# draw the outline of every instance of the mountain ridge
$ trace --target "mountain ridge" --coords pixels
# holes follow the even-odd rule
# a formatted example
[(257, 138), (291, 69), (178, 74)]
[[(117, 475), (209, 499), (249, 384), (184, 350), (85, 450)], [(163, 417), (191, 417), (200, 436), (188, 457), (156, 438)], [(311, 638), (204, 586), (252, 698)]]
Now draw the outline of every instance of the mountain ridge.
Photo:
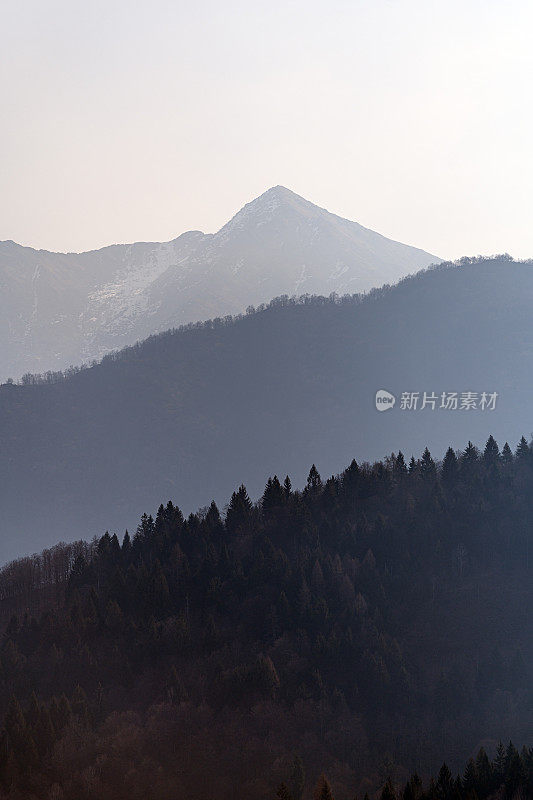
[(8, 240), (0, 244), (0, 280), (3, 290), (0, 300), (0, 337), (4, 344), (0, 352), (0, 381), (27, 372), (44, 372), (99, 358), (109, 352), (179, 324), (239, 313), (248, 306), (266, 302), (279, 295), (353, 293), (394, 281), (440, 259), (419, 249), (399, 243), (316, 206), (283, 186), (273, 187), (244, 206), (214, 234), (190, 230), (166, 242), (138, 242), (112, 245), (80, 253), (56, 253), (24, 246)]
[[(327, 476), (340, 463), (369, 460), (390, 449), (418, 455), (427, 444), (432, 450), (461, 445), (468, 438), (481, 445), (492, 432), (501, 445), (507, 440), (513, 446), (531, 425), (528, 403), (533, 346), (530, 331), (530, 309), (533, 296), (533, 265), (501, 258), (432, 269), (364, 297), (280, 299), (260, 311), (161, 334), (104, 359), (102, 363), (56, 383), (0, 388), (0, 456), (1, 560), (75, 534), (90, 538), (106, 529), (119, 531), (132, 524), (164, 494), (176, 501), (187, 514), (209, 498), (219, 502), (228, 496), (245, 473), (251, 495), (257, 498), (268, 477), (286, 468), (295, 486), (301, 485), (312, 462)], [(403, 391), (436, 392), (498, 392), (498, 405), (494, 411), (404, 411), (399, 406)], [(383, 388), (397, 396), (396, 408), (382, 415), (375, 410), (375, 392)]]

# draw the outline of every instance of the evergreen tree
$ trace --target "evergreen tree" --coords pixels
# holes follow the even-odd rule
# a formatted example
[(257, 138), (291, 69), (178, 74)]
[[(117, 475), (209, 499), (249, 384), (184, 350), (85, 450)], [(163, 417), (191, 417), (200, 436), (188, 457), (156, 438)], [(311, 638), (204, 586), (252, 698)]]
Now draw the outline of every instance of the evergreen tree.
[(492, 766), (484, 748), (480, 748), (476, 758), (476, 768), (478, 792), (482, 797), (488, 794), (492, 785), (493, 781)]
[(305, 773), (303, 761), (297, 754), (292, 763), (290, 772), (289, 783), (290, 792), (294, 800), (302, 800), (305, 783)]
[(407, 466), (402, 451), (399, 451), (397, 455), (394, 460), (394, 465), (393, 469), (394, 475), (397, 480), (401, 480), (407, 476), (408, 472)]
[(26, 721), (28, 725), (32, 728), (38, 723), (40, 715), (40, 709), (38, 701), (36, 695), (33, 690), (30, 698), (30, 702), (26, 714)]
[(129, 559), (131, 552), (131, 542), (130, 535), (126, 529), (123, 540), (122, 547), (122, 552), (124, 557)]
[(314, 463), (309, 472), (307, 479), (306, 491), (312, 494), (316, 494), (320, 490), (322, 486), (322, 480)]
[(527, 441), (524, 436), (522, 436), (517, 446), (516, 453), (516, 457), (519, 462), (526, 462), (530, 455), (530, 450)]
[(252, 512), (252, 503), (249, 497), (245, 486), (241, 485), (237, 492), (233, 492), (226, 515), (226, 527), (230, 533), (235, 533), (239, 528), (243, 528), (250, 521)]
[(272, 515), (276, 509), (283, 505), (286, 495), (284, 490), (281, 485), (276, 475), (272, 478), (269, 478), (266, 485), (261, 502), (263, 512), (268, 516)]
[(491, 434), (488, 439), (484, 450), (483, 457), (484, 462), (487, 467), (493, 466), (497, 464), (500, 458), (499, 448), (493, 436)]
[(326, 777), (322, 774), (317, 783), (314, 792), (313, 796), (313, 800), (334, 800), (332, 792)]
[(116, 601), (110, 600), (107, 606), (105, 616), (105, 625), (111, 632), (116, 633), (120, 630), (123, 624), (123, 615), (119, 605)]
[(503, 464), (508, 465), (513, 462), (513, 455), (510, 447), (508, 443), (506, 442), (502, 450), (502, 454), (501, 458)]
[(493, 771), (494, 777), (497, 783), (497, 788), (501, 784), (504, 779), (506, 766), (506, 755), (504, 745), (500, 739), (497, 749), (496, 755), (493, 764)]
[(224, 527), (220, 513), (217, 504), (212, 500), (204, 520), (204, 527), (209, 537), (217, 541), (223, 537), (224, 533)]
[(72, 710), (79, 720), (84, 723), (88, 721), (89, 711), (87, 696), (82, 687), (78, 684), (76, 687), (72, 696)]
[(26, 728), (26, 722), (20, 705), (15, 696), (12, 696), (8, 706), (4, 721), (4, 725), (10, 745), (14, 748), (20, 748), (24, 740)]
[(403, 792), (402, 800), (420, 800), (423, 793), (423, 786), (421, 778), (415, 773), (410, 779), (406, 785)]
[(55, 732), (50, 712), (43, 703), (40, 708), (39, 718), (32, 731), (33, 737), (38, 753), (47, 753), (51, 748), (55, 739)]
[(441, 473), (443, 482), (447, 485), (450, 486), (454, 484), (456, 480), (458, 472), (458, 464), (456, 455), (453, 449), (449, 446), (442, 464), (442, 469)]
[(436, 469), (435, 464), (431, 456), (429, 449), (426, 447), (423, 453), (422, 458), (420, 464), (420, 473), (423, 479), (428, 480), (433, 479), (436, 475)]
[(477, 449), (470, 440), (466, 448), (463, 453), (461, 457), (461, 463), (462, 471), (468, 474), (469, 470), (471, 472), (473, 468), (478, 462), (479, 458), (479, 454)]
[(443, 764), (440, 770), (436, 784), (436, 789), (437, 795), (440, 800), (448, 800), (452, 797), (454, 789), (454, 782), (450, 771), (445, 762)]
[(278, 788), (276, 795), (277, 800), (294, 800), (286, 785), (283, 782)]
[(466, 793), (471, 793), (475, 791), (477, 783), (477, 771), (475, 763), (472, 757), (467, 762), (463, 778), (463, 788)]
[(381, 792), (380, 800), (396, 800), (397, 797), (396, 792), (390, 779), (390, 777), (385, 784)]
[(511, 742), (506, 754), (506, 766), (504, 779), (506, 796), (508, 798), (512, 798), (516, 796), (519, 791), (523, 788), (526, 780), (526, 776), (523, 764), (519, 754)]

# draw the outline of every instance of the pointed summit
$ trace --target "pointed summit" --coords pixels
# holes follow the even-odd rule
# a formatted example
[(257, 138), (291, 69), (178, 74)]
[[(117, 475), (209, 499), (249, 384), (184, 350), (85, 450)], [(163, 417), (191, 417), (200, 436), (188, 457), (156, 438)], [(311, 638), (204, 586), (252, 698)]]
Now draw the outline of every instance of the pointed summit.
[(318, 209), (317, 207), (300, 195), (289, 189), (281, 185), (275, 185), (247, 205), (262, 208), (277, 208), (283, 205), (298, 206), (306, 206)]
[(47, 253), (9, 243), (0, 245), (0, 281), (3, 287), (0, 308), (5, 327), (4, 348), (0, 350), (0, 380), (27, 372), (42, 372), (97, 358), (110, 351), (180, 324), (242, 312), (247, 306), (261, 304), (281, 295), (358, 293), (391, 282), (440, 260), (421, 250), (394, 241), (319, 207), (282, 185), (275, 185), (247, 204), (214, 235), (191, 231), (165, 243), (140, 242), (132, 245), (117, 245), (88, 253), (74, 254)]
[(262, 194), (243, 206), (220, 231), (229, 230), (242, 225), (251, 217), (259, 215), (270, 214), (283, 208), (290, 207), (307, 206), (315, 208), (312, 203), (283, 186), (277, 185), (269, 189)]

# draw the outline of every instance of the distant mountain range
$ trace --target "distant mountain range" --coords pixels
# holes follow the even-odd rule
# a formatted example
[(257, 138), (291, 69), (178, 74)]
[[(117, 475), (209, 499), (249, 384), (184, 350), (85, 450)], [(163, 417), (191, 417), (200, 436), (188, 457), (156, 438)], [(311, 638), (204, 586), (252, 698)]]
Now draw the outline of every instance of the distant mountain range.
[[(419, 455), (426, 444), (438, 455), (449, 445), (460, 447), (469, 437), (482, 446), (491, 433), (514, 448), (520, 436), (533, 430), (532, 397), (533, 335), (530, 316), (533, 302), (533, 265), (503, 258), (436, 267), (366, 297), (336, 301), (313, 297), (304, 302), (281, 301), (238, 319), (163, 334), (104, 359), (102, 363), (53, 384), (0, 386), (0, 561), (63, 539), (70, 540), (134, 526), (143, 512), (153, 512), (162, 500), (173, 499), (186, 513), (213, 500), (223, 504), (243, 479), (252, 497), (259, 496), (269, 475), (288, 471), (295, 486), (301, 486), (313, 461), (324, 477), (352, 459), (372, 459), (391, 451)], [(441, 393), (477, 393), (478, 408), (440, 409)], [(375, 408), (375, 394), (380, 388), (397, 396), (395, 407), (381, 414)], [(402, 392), (420, 392), (418, 410), (402, 409)], [(499, 394), (495, 410), (480, 409), (482, 392)], [(436, 406), (420, 410), (424, 391), (437, 396)]]
[(243, 208), (215, 235), (192, 231), (166, 243), (141, 243), (112, 246), (78, 255), (39, 251), (7, 241), (0, 244), (0, 380), (19, 377), (26, 372), (46, 372), (99, 358), (108, 352), (167, 329), (198, 320), (239, 313), (249, 306), (264, 303), (279, 295), (359, 293), (396, 280), (441, 259), (428, 253), (393, 241), (316, 206), (283, 187), (277, 185)]

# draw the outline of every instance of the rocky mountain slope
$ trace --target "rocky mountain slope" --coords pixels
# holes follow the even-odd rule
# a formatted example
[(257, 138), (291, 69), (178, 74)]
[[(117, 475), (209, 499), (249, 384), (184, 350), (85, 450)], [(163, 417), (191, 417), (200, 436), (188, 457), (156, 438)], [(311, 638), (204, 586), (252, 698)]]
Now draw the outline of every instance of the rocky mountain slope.
[(279, 295), (323, 294), (360, 292), (396, 280), (440, 259), (428, 253), (393, 241), (316, 206), (279, 185), (245, 206), (215, 235), (190, 231), (169, 242), (115, 245), (87, 253), (67, 254), (39, 251), (7, 241), (0, 244), (0, 380), (19, 377), (25, 372), (45, 372), (96, 359), (113, 350), (174, 326), (198, 320), (239, 313), (249, 306), (266, 302)]

